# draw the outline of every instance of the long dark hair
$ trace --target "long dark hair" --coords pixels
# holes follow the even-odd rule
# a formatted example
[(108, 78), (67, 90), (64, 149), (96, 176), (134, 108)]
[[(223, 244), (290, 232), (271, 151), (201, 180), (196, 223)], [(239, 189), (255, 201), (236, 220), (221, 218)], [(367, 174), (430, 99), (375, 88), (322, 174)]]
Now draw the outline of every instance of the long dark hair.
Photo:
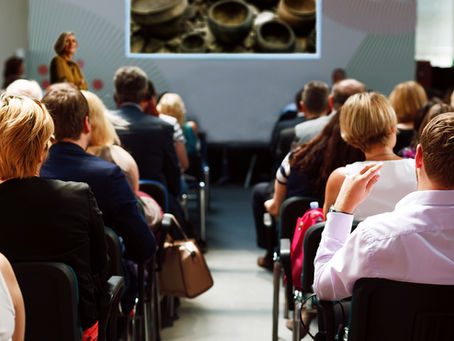
[(338, 168), (357, 161), (363, 161), (365, 157), (362, 151), (349, 145), (343, 141), (340, 135), (339, 116), (340, 111), (337, 111), (320, 133), (307, 143), (299, 145), (291, 155), (290, 160), (289, 159), (292, 172), (304, 173), (307, 177), (312, 192), (320, 198), (324, 198), (326, 182), (331, 172)]

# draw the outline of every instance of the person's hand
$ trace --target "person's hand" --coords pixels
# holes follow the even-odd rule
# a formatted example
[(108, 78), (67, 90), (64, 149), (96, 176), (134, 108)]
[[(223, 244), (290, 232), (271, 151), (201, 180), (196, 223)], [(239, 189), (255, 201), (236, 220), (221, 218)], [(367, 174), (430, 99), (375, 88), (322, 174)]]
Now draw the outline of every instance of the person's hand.
[(272, 216), (277, 217), (278, 217), (279, 213), (279, 210), (273, 199), (268, 199), (270, 200), (265, 201), (264, 206), (267, 212), (271, 214)]
[(346, 177), (342, 185), (334, 206), (336, 210), (352, 214), (358, 205), (367, 198), (371, 191), (373, 186), (378, 180), (380, 176), (378, 173), (384, 163), (373, 163), (365, 166), (357, 173)]

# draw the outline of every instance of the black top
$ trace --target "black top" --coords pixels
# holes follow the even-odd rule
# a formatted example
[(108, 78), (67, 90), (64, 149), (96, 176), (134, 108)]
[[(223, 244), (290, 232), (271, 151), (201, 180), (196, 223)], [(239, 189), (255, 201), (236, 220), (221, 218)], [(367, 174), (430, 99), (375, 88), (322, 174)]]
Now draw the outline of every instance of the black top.
[(103, 298), (105, 291), (107, 264), (106, 249), (102, 216), (92, 192), (87, 184), (46, 179), (33, 177), (24, 179), (13, 179), (0, 184), (0, 205), (1, 227), (0, 250), (11, 262), (30, 261), (54, 261), (66, 263), (74, 269), (79, 285), (79, 307), (82, 328), (86, 329), (92, 326), (98, 319), (97, 305), (96, 301)]

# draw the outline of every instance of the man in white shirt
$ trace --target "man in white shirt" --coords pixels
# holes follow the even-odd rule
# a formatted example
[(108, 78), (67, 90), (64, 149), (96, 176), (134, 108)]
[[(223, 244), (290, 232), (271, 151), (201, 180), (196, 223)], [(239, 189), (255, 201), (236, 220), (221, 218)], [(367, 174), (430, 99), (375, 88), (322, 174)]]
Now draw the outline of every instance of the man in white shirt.
[(383, 278), (409, 282), (453, 285), (454, 278), (454, 171), (454, 113), (447, 113), (434, 118), (425, 128), (420, 139), (415, 159), (415, 165), (418, 184), (418, 191), (409, 194), (399, 201), (393, 211), (369, 217), (358, 225), (357, 229), (350, 234), (353, 217), (352, 212), (369, 194), (373, 185), (379, 180), (380, 163), (367, 165), (358, 173), (346, 178), (336, 201), (327, 216), (327, 220), (315, 261), (314, 291), (321, 300), (337, 300), (350, 296), (355, 282), (360, 278), (366, 277)]

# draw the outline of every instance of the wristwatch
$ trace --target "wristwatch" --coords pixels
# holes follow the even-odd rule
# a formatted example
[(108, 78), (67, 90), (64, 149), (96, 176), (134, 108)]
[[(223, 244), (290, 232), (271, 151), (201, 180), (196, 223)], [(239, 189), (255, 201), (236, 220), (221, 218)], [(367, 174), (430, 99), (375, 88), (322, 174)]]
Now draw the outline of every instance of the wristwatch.
[(348, 213), (343, 211), (337, 210), (334, 208), (334, 205), (331, 205), (329, 209), (329, 213), (339, 213), (352, 215), (352, 213)]

